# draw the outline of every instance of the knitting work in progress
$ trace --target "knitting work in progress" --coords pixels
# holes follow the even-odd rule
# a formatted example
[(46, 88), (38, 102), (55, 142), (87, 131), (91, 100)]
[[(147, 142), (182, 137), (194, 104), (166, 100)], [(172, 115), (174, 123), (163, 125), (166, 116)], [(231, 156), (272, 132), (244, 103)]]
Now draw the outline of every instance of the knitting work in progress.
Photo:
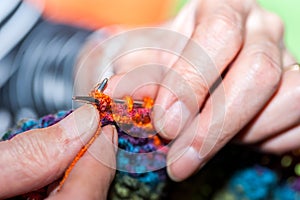
[[(89, 97), (74, 97), (74, 100), (82, 101), (86, 103), (90, 103), (95, 105), (99, 111), (100, 115), (101, 126), (111, 125), (115, 125), (118, 132), (119, 139), (118, 143), (117, 168), (118, 170), (110, 191), (109, 198), (114, 199), (157, 199), (162, 198), (167, 176), (165, 168), (166, 160), (166, 154), (168, 149), (166, 141), (160, 138), (154, 130), (150, 119), (153, 100), (145, 97), (144, 101), (133, 101), (131, 97), (125, 97), (124, 100), (119, 99), (115, 100), (111, 99), (107, 94), (102, 93), (107, 83), (107, 78), (102, 83), (95, 87), (95, 89), (91, 92)], [(60, 121), (73, 111), (61, 111), (54, 115), (48, 115), (38, 120), (29, 119), (20, 121), (16, 128), (10, 130), (4, 134), (2, 140), (6, 140), (10, 139), (16, 135), (29, 130), (39, 128), (44, 128), (52, 125)], [(42, 199), (46, 197), (47, 186), (35, 192), (23, 195), (19, 198), (30, 199)], [(84, 146), (67, 170), (61, 182), (61, 188), (72, 168), (88, 148)]]
[[(130, 97), (126, 97), (122, 99), (113, 99), (103, 93), (108, 80), (106, 79), (100, 84), (87, 96), (74, 97), (74, 100), (82, 101), (86, 103), (90, 103), (96, 106), (100, 114), (101, 126), (111, 125), (115, 125), (118, 132), (117, 172), (109, 192), (108, 199), (191, 199), (238, 200), (242, 199), (249, 200), (259, 200), (270, 199), (279, 200), (284, 199), (291, 200), (300, 199), (300, 150), (294, 151), (284, 155), (279, 156), (258, 152), (248, 147), (237, 146), (232, 144), (228, 145), (207, 164), (202, 169), (197, 175), (182, 183), (176, 183), (172, 182), (168, 179), (165, 167), (169, 141), (167, 141), (158, 136), (151, 123), (151, 111), (153, 104), (153, 100), (145, 97), (143, 101), (135, 101)], [(53, 125), (69, 115), (73, 111), (61, 111), (56, 114), (45, 116), (37, 120), (33, 119), (28, 119), (20, 121), (15, 128), (8, 131), (4, 134), (1, 140), (8, 140), (18, 134), (32, 129), (43, 128)], [(18, 199), (43, 199), (47, 197), (47, 186), (36, 191), (16, 197)], [(75, 163), (83, 154), (89, 146), (85, 146), (78, 154), (70, 166)], [(73, 169), (69, 167), (61, 181), (61, 187), (63, 187), (63, 183), (68, 177), (68, 173)]]

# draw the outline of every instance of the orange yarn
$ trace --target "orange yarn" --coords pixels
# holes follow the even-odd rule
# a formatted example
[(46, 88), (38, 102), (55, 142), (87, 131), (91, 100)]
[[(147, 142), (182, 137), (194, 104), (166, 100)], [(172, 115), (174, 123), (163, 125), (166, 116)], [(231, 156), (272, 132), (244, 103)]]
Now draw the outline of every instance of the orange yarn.
[[(153, 99), (146, 97), (142, 106), (134, 108), (134, 101), (130, 96), (126, 96), (124, 102), (125, 100), (126, 107), (120, 107), (120, 104), (114, 103), (112, 99), (107, 95), (98, 90), (98, 86), (96, 86), (94, 90), (90, 92), (90, 96), (98, 100), (99, 104), (95, 105), (100, 113), (100, 120), (104, 118), (114, 121), (120, 124), (129, 124), (151, 130), (153, 129), (151, 122), (150, 113), (151, 108), (152, 110), (153, 103)], [(58, 192), (62, 187), (74, 167), (79, 160), (100, 134), (101, 128), (101, 124), (100, 122), (96, 132), (86, 145), (82, 147), (65, 172), (64, 176), (61, 181), (58, 187)], [(154, 144), (158, 146), (161, 142), (158, 136), (154, 136)]]

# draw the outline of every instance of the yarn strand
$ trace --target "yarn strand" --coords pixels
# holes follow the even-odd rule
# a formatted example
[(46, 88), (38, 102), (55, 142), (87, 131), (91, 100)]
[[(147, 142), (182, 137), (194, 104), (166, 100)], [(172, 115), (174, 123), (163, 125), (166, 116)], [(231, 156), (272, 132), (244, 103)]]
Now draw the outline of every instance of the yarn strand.
[(101, 123), (99, 123), (98, 127), (95, 133), (91, 139), (89, 140), (87, 144), (83, 146), (71, 163), (65, 172), (63, 177), (59, 184), (57, 191), (59, 192), (62, 188), (65, 182), (73, 169), (78, 161), (79, 161), (81, 157), (85, 154), (88, 149), (93, 143), (100, 134), (101, 130)]

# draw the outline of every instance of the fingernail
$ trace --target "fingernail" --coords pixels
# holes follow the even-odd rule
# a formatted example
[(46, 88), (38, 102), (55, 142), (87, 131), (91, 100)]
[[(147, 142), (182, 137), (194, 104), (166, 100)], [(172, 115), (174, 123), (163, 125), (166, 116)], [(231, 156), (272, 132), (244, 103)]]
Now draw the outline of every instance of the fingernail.
[(115, 125), (112, 125), (113, 131), (113, 142), (115, 153), (117, 153), (118, 147), (118, 133), (116, 128)]
[(163, 113), (159, 113), (156, 117), (154, 123), (156, 129), (161, 133), (163, 137), (165, 137), (169, 139), (173, 139), (178, 135), (185, 125), (190, 117), (191, 117), (191, 113), (190, 111), (184, 103), (180, 101), (176, 101), (167, 111)]
[(192, 147), (188, 147), (182, 155), (177, 155), (177, 157), (175, 157), (171, 155), (167, 162), (167, 171), (169, 176), (172, 180), (177, 182), (185, 179), (189, 177), (203, 165), (202, 162), (203, 160), (199, 158), (197, 151)]
[(94, 106), (90, 105), (85, 105), (74, 111), (71, 115), (66, 118), (59, 123), (60, 127), (64, 129), (66, 136), (69, 138), (83, 137), (83, 139), (88, 139), (94, 134), (98, 127), (99, 123), (99, 115), (97, 110)]
[(117, 153), (118, 147), (118, 133), (116, 128), (115, 125), (106, 125), (108, 126), (104, 126), (102, 130), (102, 133), (106, 135), (104, 136), (110, 140), (108, 141), (107, 139), (107, 142), (111, 143), (111, 146), (112, 144), (114, 148), (114, 152)]

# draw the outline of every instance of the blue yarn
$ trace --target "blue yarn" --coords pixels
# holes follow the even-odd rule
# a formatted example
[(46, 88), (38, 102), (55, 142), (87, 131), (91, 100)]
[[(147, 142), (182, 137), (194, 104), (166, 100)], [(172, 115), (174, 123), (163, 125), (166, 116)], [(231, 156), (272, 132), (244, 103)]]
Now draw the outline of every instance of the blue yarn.
[(145, 150), (147, 152), (151, 152), (156, 150), (155, 146), (154, 146), (151, 144), (147, 144), (143, 146), (143, 150)]
[(71, 112), (69, 111), (60, 111), (56, 114), (58, 118), (61, 118), (65, 116)]
[[(158, 147), (155, 146), (153, 139), (136, 137), (130, 135), (120, 130), (120, 128), (116, 128), (118, 129), (119, 138), (118, 141), (120, 149), (117, 155), (117, 163), (118, 169), (124, 170), (124, 172), (118, 170), (117, 174), (115, 181), (119, 184), (114, 185), (122, 191), (130, 189), (131, 190), (130, 186), (125, 184), (136, 184), (133, 182), (122, 182), (122, 176), (117, 175), (122, 173), (125, 176), (133, 178), (137, 182), (144, 183), (139, 185), (139, 187), (135, 189), (137, 193), (132, 195), (138, 195), (141, 197), (147, 197), (153, 194), (159, 196), (162, 191), (161, 186), (164, 182), (166, 178), (165, 171), (163, 170), (153, 172), (149, 172), (149, 171), (158, 169), (155, 166), (157, 162), (160, 166), (161, 163), (166, 161), (160, 156), (155, 156), (151, 154), (146, 154), (149, 152), (156, 151)], [(73, 111), (61, 111), (54, 115), (48, 115), (41, 118), (37, 120), (30, 119), (21, 121), (18, 127), (15, 128), (6, 132), (1, 140), (7, 140), (11, 138), (17, 134), (30, 130), (38, 128), (44, 128), (52, 125), (59, 121), (72, 112)], [(132, 129), (137, 133), (143, 133), (146, 137), (148, 134), (146, 131), (140, 128), (136, 127)], [(114, 122), (104, 119), (102, 124), (114, 124)], [(128, 186), (130, 188), (125, 188)], [(130, 155), (135, 154), (132, 156)]]
[(22, 128), (21, 126), (22, 131), (27, 131), (34, 128), (37, 124), (38, 124), (36, 120), (30, 119), (29, 119), (23, 123)]
[(134, 171), (137, 173), (142, 173), (146, 171), (147, 171), (146, 166), (144, 165), (140, 165), (138, 166), (134, 166)]
[(145, 175), (141, 177), (139, 177), (139, 181), (143, 182), (147, 184), (154, 185), (152, 184), (156, 184), (161, 181), (159, 175), (157, 173), (149, 172), (147, 173), (145, 173)]
[(124, 166), (126, 166), (130, 164), (130, 160), (124, 156), (120, 155), (123, 153), (119, 153), (119, 157), (118, 155), (117, 160), (118, 168), (124, 168)]
[(44, 128), (49, 126), (54, 123), (55, 119), (57, 118), (53, 117), (55, 116), (49, 115), (44, 118), (40, 119), (39, 123), (40, 125), (39, 129), (40, 128)]
[(235, 194), (238, 198), (239, 199), (243, 199), (243, 198), (251, 200), (262, 200), (269, 196), (274, 188), (276, 184), (278, 179), (276, 174), (272, 171), (266, 168), (260, 167), (253, 167), (255, 168), (251, 168), (245, 169), (234, 174), (229, 183), (229, 188), (231, 192)]
[(285, 184), (283, 185), (282, 185), (276, 188), (273, 195), (273, 199), (276, 200), (295, 200), (300, 199), (300, 193), (299, 193), (291, 188), (291, 187), (286, 184)]
[(133, 152), (134, 148), (134, 146), (125, 139), (123, 138), (119, 138), (118, 142), (119, 144), (119, 148), (120, 148), (127, 151), (132, 152)]

